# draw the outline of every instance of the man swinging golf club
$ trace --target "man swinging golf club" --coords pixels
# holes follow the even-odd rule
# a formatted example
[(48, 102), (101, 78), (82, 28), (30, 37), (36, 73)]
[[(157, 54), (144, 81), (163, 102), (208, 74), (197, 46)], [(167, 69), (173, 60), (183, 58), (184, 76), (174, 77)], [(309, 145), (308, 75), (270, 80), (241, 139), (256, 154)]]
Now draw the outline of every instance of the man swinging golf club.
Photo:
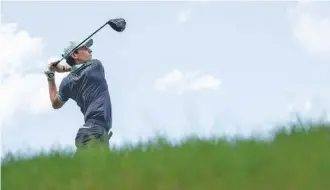
[[(64, 49), (63, 58), (65, 58), (68, 66), (58, 65), (59, 61), (49, 63), (48, 70), (44, 72), (47, 77), (48, 81), (50, 99), (53, 109), (60, 109), (70, 98), (76, 102), (84, 116), (84, 125), (79, 128), (75, 140), (75, 144), (78, 149), (89, 147), (90, 142), (94, 142), (109, 147), (109, 140), (112, 134), (110, 130), (112, 127), (112, 109), (108, 86), (105, 76), (104, 68), (100, 60), (96, 59), (92, 59), (92, 52), (91, 47), (93, 44), (93, 40), (89, 39), (84, 43), (70, 42), (67, 48)], [(113, 29), (120, 32), (124, 30), (126, 24), (124, 20), (120, 20), (111, 20), (108, 22)], [(55, 82), (55, 72), (69, 72), (69, 74), (64, 78), (59, 86), (58, 92)], [(109, 23), (111, 21), (117, 21), (115, 22)], [(92, 35), (96, 33), (95, 31)]]

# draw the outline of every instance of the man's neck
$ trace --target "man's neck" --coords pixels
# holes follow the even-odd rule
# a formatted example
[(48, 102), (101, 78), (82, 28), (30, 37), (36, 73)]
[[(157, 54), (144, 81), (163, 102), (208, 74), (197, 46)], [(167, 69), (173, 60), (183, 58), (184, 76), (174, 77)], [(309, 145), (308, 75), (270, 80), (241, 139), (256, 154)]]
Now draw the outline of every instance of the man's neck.
[(75, 65), (72, 66), (72, 71), (76, 70), (77, 69), (83, 65), (84, 65), (84, 63), (88, 62), (86, 61), (82, 62), (76, 62)]
[(72, 71), (76, 70), (77, 69), (83, 65), (84, 64), (76, 64), (72, 66)]

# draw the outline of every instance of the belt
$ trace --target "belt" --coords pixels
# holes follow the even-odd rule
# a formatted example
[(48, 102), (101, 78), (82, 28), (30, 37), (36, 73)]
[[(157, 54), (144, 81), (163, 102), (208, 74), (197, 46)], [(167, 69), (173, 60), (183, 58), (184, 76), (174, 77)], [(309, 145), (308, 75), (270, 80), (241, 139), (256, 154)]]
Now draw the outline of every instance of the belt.
[[(88, 119), (85, 124), (80, 128), (90, 128), (88, 127), (83, 127), (87, 124), (90, 123), (99, 125), (103, 126), (107, 126), (107, 123), (106, 122), (94, 119)], [(109, 128), (108, 137), (109, 135), (109, 139), (112, 137), (113, 133)], [(106, 129), (105, 129), (106, 131), (108, 130)]]

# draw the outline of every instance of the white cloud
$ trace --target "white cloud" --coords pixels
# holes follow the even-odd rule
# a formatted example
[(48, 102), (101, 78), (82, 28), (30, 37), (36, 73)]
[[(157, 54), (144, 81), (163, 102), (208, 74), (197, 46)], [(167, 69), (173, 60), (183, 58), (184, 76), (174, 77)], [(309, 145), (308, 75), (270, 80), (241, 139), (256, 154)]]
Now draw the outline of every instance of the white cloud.
[(305, 49), (308, 52), (315, 55), (323, 55), (330, 56), (330, 15), (328, 10), (323, 12), (323, 4), (318, 4), (307, 1), (308, 2), (299, 2), (295, 8), (291, 10), (290, 15), (290, 19), (293, 29), (294, 35)]
[(218, 89), (222, 81), (218, 79), (211, 75), (207, 74), (203, 74), (198, 71), (196, 72), (190, 72), (184, 73), (180, 71), (176, 68), (175, 70), (171, 72), (164, 75), (164, 76), (157, 79), (154, 84), (155, 88), (159, 90), (164, 92), (169, 91), (173, 91), (179, 94), (179, 95), (185, 92), (186, 91), (197, 91), (205, 89), (209, 89), (216, 90)]
[[(26, 111), (34, 113), (39, 113), (45, 111), (50, 110), (51, 106), (49, 100), (47, 81), (45, 76), (40, 68), (41, 62), (46, 67), (49, 60), (42, 61), (41, 57), (44, 46), (42, 38), (34, 37), (30, 36), (28, 32), (23, 30), (19, 30), (16, 24), (12, 23), (6, 24), (1, 22), (0, 31), (0, 90), (1, 94), (0, 103), (0, 126), (3, 127), (3, 123), (7, 122), (20, 111)], [(64, 76), (63, 75), (57, 75), (57, 86)], [(33, 69), (39, 72), (29, 72)]]

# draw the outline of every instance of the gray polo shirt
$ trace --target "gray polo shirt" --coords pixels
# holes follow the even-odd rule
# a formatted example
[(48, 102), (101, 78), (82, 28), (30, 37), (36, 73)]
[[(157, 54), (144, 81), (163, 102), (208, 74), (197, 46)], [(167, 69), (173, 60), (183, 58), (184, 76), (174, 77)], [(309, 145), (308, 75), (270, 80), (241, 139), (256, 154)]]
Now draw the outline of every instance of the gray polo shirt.
[(60, 100), (64, 102), (68, 101), (70, 98), (76, 102), (84, 116), (85, 123), (91, 120), (96, 120), (101, 122), (105, 122), (107, 130), (111, 129), (112, 117), (112, 111), (110, 97), (107, 83), (105, 77), (104, 68), (101, 62), (97, 59), (93, 59), (83, 64), (73, 67), (71, 72), (63, 79), (59, 87), (58, 95), (57, 95)]

